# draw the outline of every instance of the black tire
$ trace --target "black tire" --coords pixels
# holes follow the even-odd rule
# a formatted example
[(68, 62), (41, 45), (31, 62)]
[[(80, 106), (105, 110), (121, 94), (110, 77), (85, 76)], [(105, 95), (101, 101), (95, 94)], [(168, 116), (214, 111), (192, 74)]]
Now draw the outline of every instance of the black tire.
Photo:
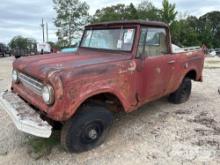
[(22, 57), (17, 55), (15, 57), (16, 59)]
[(170, 94), (169, 99), (168, 98), (169, 102), (176, 104), (180, 104), (185, 102), (188, 101), (189, 98), (191, 94), (191, 90), (192, 86), (191, 79), (187, 78), (184, 78), (180, 86), (179, 87), (174, 93)]
[(61, 134), (61, 143), (65, 150), (69, 152), (73, 152), (78, 153), (86, 151), (94, 148), (100, 145), (104, 142), (106, 136), (112, 123), (113, 119), (112, 113), (105, 108), (104, 106), (93, 105), (91, 106), (85, 106), (79, 110), (79, 112), (71, 119), (65, 123), (62, 129)]

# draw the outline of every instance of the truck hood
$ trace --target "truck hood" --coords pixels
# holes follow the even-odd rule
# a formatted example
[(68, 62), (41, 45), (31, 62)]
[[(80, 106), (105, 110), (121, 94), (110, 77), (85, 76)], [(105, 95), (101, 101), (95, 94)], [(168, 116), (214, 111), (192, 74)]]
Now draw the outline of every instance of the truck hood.
[(131, 57), (130, 55), (126, 55), (98, 52), (100, 53), (92, 53), (80, 52), (82, 53), (70, 54), (58, 54), (40, 55), (28, 57), (23, 57), (16, 60), (13, 64), (14, 69), (16, 69), (24, 73), (39, 79), (45, 79), (47, 75), (51, 72), (56, 71), (60, 71), (78, 68), (78, 67), (82, 67), (100, 64), (126, 60), (130, 59)]

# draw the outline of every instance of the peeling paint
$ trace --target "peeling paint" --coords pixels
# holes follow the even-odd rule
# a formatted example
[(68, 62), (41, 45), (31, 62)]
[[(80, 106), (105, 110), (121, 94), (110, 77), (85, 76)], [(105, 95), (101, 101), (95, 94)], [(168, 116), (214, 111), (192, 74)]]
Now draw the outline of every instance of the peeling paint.
[[(148, 102), (156, 99), (175, 91), (188, 71), (194, 69), (198, 73), (196, 80), (200, 79), (202, 75), (204, 56), (202, 52), (198, 51), (176, 54), (170, 54), (153, 58), (147, 57), (143, 59), (139, 59), (135, 58), (137, 52), (140, 35), (140, 24), (136, 23), (132, 25), (130, 24), (125, 26), (135, 27), (137, 31), (133, 48), (131, 52), (115, 52), (96, 50), (81, 48), (74, 54), (65, 55), (63, 54), (55, 54), (40, 56), (36, 56), (18, 59), (13, 63), (13, 67), (24, 74), (28, 75), (39, 81), (45, 85), (49, 83), (54, 88), (55, 94), (55, 101), (53, 105), (49, 106), (44, 103), (42, 97), (24, 86), (20, 83), (18, 84), (12, 83), (13, 92), (18, 93), (22, 98), (35, 107), (44, 112), (47, 117), (57, 121), (66, 121), (74, 114), (82, 103), (87, 99), (95, 95), (102, 93), (109, 93), (117, 97), (120, 101), (125, 111), (130, 112), (136, 109), (140, 106)], [(154, 26), (158, 26), (168, 28), (163, 24), (153, 24)], [(175, 60), (175, 63), (169, 64), (169, 60)], [(117, 23), (113, 27), (120, 26)], [(183, 67), (187, 64), (187, 68)]]

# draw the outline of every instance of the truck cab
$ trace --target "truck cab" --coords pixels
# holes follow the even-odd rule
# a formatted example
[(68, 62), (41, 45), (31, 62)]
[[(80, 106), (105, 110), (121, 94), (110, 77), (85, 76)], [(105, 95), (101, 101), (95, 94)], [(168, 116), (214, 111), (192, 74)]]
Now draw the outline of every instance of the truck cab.
[(18, 129), (27, 133), (42, 137), (49, 137), (55, 122), (62, 125), (61, 134), (61, 143), (67, 151), (74, 152), (81, 152), (86, 151), (102, 144), (107, 134), (113, 119), (113, 114), (119, 111), (132, 112), (147, 103), (158, 99), (167, 95), (169, 101), (176, 104), (184, 103), (189, 99), (191, 91), (191, 81), (202, 81), (202, 73), (204, 62), (204, 53), (202, 49), (198, 49), (189, 51), (184, 50), (177, 53), (172, 52), (171, 43), (171, 38), (169, 28), (165, 23), (160, 22), (142, 21), (137, 20), (135, 21), (124, 21), (108, 22), (93, 24), (86, 26), (77, 52), (66, 55), (58, 54), (51, 54), (43, 56), (23, 57), (14, 61), (13, 66), (11, 91), (2, 92), (0, 99), (0, 105), (10, 115)]

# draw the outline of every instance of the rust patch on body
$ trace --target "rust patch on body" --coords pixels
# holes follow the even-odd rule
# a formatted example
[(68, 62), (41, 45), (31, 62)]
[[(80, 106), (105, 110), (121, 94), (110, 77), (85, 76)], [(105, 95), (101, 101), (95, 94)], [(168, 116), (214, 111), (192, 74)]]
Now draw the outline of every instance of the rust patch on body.
[[(41, 111), (45, 112), (48, 118), (58, 121), (67, 121), (76, 112), (78, 107), (88, 98), (101, 93), (110, 93), (117, 97), (122, 104), (125, 111), (128, 112), (132, 111), (136, 109), (147, 102), (154, 100), (175, 91), (180, 84), (182, 79), (188, 71), (194, 69), (198, 74), (197, 79), (201, 77), (203, 68), (204, 54), (199, 51), (176, 54), (168, 54), (164, 56), (140, 58), (136, 58), (141, 32), (141, 26), (143, 25), (166, 28), (169, 33), (169, 27), (162, 23), (132, 21), (129, 23), (109, 23), (108, 27), (112, 28), (119, 27), (135, 28), (136, 32), (132, 52), (96, 50), (83, 48), (80, 47), (77, 53), (66, 55), (68, 54), (55, 54), (40, 56), (35, 56), (24, 58), (20, 58), (13, 63), (13, 68), (24, 74), (28, 75), (32, 77), (45, 85), (50, 84), (55, 89), (55, 101), (53, 105), (49, 106), (44, 103), (41, 95), (37, 95), (32, 91), (21, 84), (12, 84), (13, 92), (17, 93), (30, 104), (36, 107)], [(105, 24), (97, 24), (88, 26), (85, 28), (107, 28)], [(173, 60), (177, 61), (171, 65), (166, 62)], [(168, 50), (171, 52), (171, 45), (169, 44)], [(188, 67), (184, 67), (186, 63), (188, 63)], [(170, 43), (170, 39), (166, 41)]]

